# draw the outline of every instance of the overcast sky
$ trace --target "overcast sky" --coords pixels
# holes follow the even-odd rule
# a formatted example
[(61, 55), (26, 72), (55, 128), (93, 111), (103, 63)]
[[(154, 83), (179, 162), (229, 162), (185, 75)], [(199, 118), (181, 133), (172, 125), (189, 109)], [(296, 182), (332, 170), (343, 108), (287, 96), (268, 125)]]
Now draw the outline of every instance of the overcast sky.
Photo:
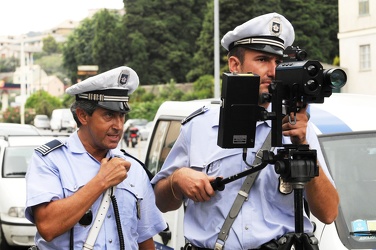
[(25, 34), (30, 31), (44, 31), (53, 28), (68, 19), (79, 21), (87, 17), (90, 9), (106, 8), (111, 9), (120, 9), (124, 7), (123, 0), (0, 0), (0, 36), (9, 35), (18, 35)]

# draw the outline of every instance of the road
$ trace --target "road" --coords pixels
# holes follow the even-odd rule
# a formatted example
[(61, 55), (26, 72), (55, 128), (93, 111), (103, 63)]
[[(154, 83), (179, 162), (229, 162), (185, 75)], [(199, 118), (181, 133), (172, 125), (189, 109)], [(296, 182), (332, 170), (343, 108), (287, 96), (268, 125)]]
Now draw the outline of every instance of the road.
[(137, 158), (143, 162), (144, 162), (145, 152), (146, 154), (147, 141), (145, 140), (143, 141), (139, 140), (139, 143), (134, 147), (136, 148), (128, 147), (126, 146), (123, 140), (122, 140), (120, 144), (120, 148), (124, 149), (126, 152)]

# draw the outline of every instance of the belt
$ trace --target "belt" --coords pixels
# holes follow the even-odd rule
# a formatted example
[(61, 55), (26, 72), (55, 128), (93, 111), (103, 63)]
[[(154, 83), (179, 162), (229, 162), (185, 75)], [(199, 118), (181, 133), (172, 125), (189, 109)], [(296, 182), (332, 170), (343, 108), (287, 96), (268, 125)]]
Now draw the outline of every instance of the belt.
[[(277, 250), (278, 248), (278, 246), (277, 241), (273, 240), (269, 241), (270, 242), (265, 243), (258, 248), (254, 249), (248, 249), (251, 250)], [(195, 246), (190, 243), (186, 243), (183, 249), (184, 250), (215, 250), (211, 248), (207, 248), (197, 247)]]
[(188, 243), (184, 246), (183, 250), (214, 250), (210, 248), (207, 248), (197, 247), (191, 244), (192, 243)]

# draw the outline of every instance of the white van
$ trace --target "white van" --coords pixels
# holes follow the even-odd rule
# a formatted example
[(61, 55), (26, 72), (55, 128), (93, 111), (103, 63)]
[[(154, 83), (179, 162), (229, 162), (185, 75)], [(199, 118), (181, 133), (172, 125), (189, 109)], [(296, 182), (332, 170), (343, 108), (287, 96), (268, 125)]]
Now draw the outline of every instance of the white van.
[(57, 130), (58, 131), (66, 130), (66, 131), (70, 132), (74, 131), (77, 127), (77, 125), (73, 117), (71, 110), (68, 108), (66, 108), (62, 109), (54, 109), (51, 115), (50, 126), (51, 131)]
[[(376, 132), (376, 121), (374, 107), (376, 107), (376, 96), (334, 93), (330, 98), (325, 98), (324, 104), (309, 104), (310, 120), (314, 123), (327, 164), (336, 184), (340, 197), (339, 215), (335, 222), (329, 225), (325, 225), (312, 216), (312, 220), (316, 225), (315, 235), (319, 242), (319, 248), (323, 250), (376, 249)], [(154, 127), (148, 141), (148, 145), (145, 154), (145, 163), (149, 170), (154, 174), (158, 172), (178, 135), (182, 119), (203, 106), (218, 105), (220, 101), (206, 100), (183, 102), (168, 101), (162, 104), (157, 113), (154, 120)], [(156, 246), (158, 250), (182, 249), (185, 244), (183, 233), (183, 222), (184, 210), (182, 206), (179, 210), (165, 213), (164, 216), (169, 226), (166, 230), (155, 237)]]

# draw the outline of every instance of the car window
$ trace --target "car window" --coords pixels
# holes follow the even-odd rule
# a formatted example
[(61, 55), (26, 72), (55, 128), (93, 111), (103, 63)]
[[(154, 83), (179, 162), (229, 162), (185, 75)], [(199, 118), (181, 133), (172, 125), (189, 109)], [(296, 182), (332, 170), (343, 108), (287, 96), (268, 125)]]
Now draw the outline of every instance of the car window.
[(2, 176), (6, 178), (23, 177), (25, 176), (29, 162), (34, 151), (35, 146), (19, 146), (15, 147), (7, 147), (5, 148), (4, 159), (2, 169)]
[[(334, 180), (341, 200), (340, 211), (340, 216), (337, 217), (336, 226), (341, 228), (340, 232), (346, 232), (346, 235), (341, 235), (345, 240), (350, 239), (351, 232), (359, 231), (359, 225), (363, 224), (365, 226), (362, 231), (367, 231), (366, 228), (371, 231), (376, 227), (370, 223), (376, 221), (376, 214), (374, 209), (369, 209), (376, 207), (376, 192), (372, 191), (376, 189), (376, 131), (371, 132), (366, 132), (339, 134), (319, 137), (323, 153)], [(363, 245), (359, 248), (368, 248)]]
[(149, 150), (148, 157), (145, 162), (146, 166), (149, 170), (154, 175), (159, 171), (163, 164), (166, 158), (177, 138), (179, 134), (181, 125), (180, 120), (161, 120), (156, 123), (155, 129), (155, 133), (151, 141), (150, 152)]

